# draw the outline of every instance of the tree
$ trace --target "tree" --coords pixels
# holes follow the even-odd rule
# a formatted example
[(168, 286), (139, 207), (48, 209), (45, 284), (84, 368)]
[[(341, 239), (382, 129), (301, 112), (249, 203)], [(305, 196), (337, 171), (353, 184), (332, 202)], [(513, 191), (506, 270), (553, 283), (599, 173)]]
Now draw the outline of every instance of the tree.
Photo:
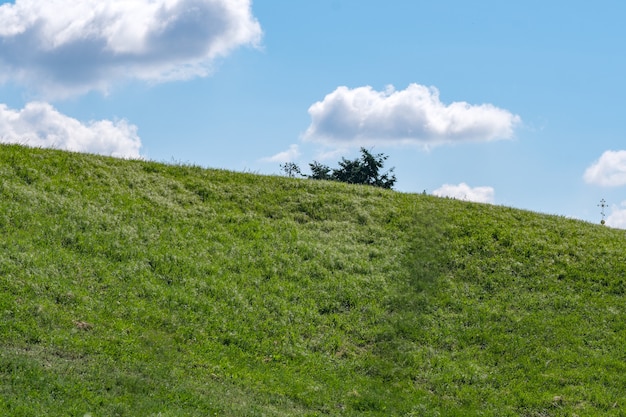
[(328, 166), (317, 161), (308, 164), (312, 173), (309, 175), (302, 174), (300, 168), (296, 163), (290, 162), (280, 165), (281, 170), (289, 177), (293, 178), (299, 176), (305, 177), (316, 180), (330, 180), (354, 184), (358, 184), (369, 185), (389, 189), (393, 187), (396, 181), (396, 176), (393, 174), (394, 168), (384, 173), (380, 173), (388, 156), (381, 153), (377, 154), (373, 154), (365, 148), (360, 148), (361, 156), (353, 160), (349, 160), (342, 157), (338, 168), (332, 169)]
[(281, 164), (280, 167), (283, 172), (290, 178), (294, 178), (298, 175), (300, 176), (304, 176), (301, 172), (300, 168), (299, 167), (296, 163), (290, 162), (286, 162), (285, 164)]
[(361, 157), (353, 160), (348, 160), (344, 158), (338, 163), (340, 167), (332, 171), (332, 179), (343, 182), (355, 184), (362, 184), (375, 186), (389, 189), (392, 188), (396, 181), (396, 177), (393, 173), (394, 168), (383, 174), (380, 173), (388, 156), (381, 153), (374, 155), (365, 148), (360, 148)]
[(332, 180), (333, 178), (331, 172), (331, 168), (327, 166), (316, 161), (309, 164), (312, 174), (307, 178), (318, 180)]
[(309, 179), (324, 180), (331, 180), (355, 184), (361, 184), (374, 186), (391, 189), (397, 180), (393, 173), (394, 167), (387, 172), (381, 175), (381, 171), (388, 156), (381, 153), (374, 155), (365, 148), (360, 148), (361, 157), (353, 160), (348, 160), (344, 158), (339, 162), (339, 167), (335, 169), (316, 161), (309, 164), (312, 173), (308, 177)]

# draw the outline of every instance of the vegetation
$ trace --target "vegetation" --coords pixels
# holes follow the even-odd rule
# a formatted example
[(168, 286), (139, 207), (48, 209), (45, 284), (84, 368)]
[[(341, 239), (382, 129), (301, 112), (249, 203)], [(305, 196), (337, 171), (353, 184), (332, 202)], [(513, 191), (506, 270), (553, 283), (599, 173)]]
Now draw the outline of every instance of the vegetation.
[(316, 161), (309, 164), (311, 172), (309, 176), (302, 174), (298, 165), (292, 162), (288, 162), (281, 165), (281, 170), (289, 177), (293, 178), (299, 176), (308, 177), (309, 179), (322, 180), (330, 180), (353, 184), (369, 185), (388, 189), (392, 188), (396, 181), (396, 177), (393, 173), (394, 167), (384, 174), (380, 172), (384, 165), (384, 163), (389, 157), (381, 153), (374, 155), (365, 148), (361, 148), (361, 157), (353, 160), (348, 160), (344, 158), (339, 162), (339, 167), (335, 169)]
[(304, 175), (303, 175), (300, 168), (298, 164), (291, 162), (287, 162), (285, 163), (280, 165), (281, 171), (286, 175), (291, 178), (295, 178), (301, 176), (306, 176)]
[(0, 145), (0, 415), (21, 416), (507, 416), (623, 416), (626, 412), (626, 263), (624, 259), (624, 232), (583, 222), (513, 209), (339, 183), (272, 177)]

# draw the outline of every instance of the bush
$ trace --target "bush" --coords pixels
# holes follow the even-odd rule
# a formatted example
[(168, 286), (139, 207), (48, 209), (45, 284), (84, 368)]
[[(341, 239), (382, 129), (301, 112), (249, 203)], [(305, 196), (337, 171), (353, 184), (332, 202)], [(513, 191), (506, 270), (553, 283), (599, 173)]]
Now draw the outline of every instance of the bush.
[(338, 168), (332, 169), (328, 166), (316, 161), (309, 163), (311, 174), (307, 176), (301, 173), (299, 166), (295, 163), (289, 162), (281, 166), (282, 171), (289, 177), (294, 177), (298, 175), (316, 180), (331, 180), (348, 183), (369, 185), (384, 188), (391, 189), (396, 182), (396, 178), (393, 172), (393, 168), (381, 175), (381, 171), (388, 156), (381, 153), (375, 155), (366, 149), (360, 148), (361, 156), (353, 160), (348, 160), (342, 157)]

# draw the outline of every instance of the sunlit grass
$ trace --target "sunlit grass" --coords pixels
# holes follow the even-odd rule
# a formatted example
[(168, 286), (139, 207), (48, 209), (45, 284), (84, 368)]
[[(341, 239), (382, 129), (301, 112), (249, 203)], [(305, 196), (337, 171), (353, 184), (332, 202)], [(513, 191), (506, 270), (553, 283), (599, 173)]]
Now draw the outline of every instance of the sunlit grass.
[(0, 146), (0, 414), (15, 416), (49, 415), (136, 416), (281, 416), (590, 415), (623, 415), (626, 411), (626, 269), (623, 232), (574, 220), (506, 208), (343, 184), (263, 176), (11, 146)]

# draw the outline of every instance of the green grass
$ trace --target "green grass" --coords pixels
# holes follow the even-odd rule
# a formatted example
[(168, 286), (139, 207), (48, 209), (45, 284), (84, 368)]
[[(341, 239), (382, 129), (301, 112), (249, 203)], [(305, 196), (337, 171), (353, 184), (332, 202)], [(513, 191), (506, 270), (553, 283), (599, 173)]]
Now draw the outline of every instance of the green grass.
[(626, 269), (625, 232), (574, 220), (507, 208), (343, 184), (254, 175), (13, 146), (0, 147), (0, 415), (21, 416), (505, 416), (626, 416)]

